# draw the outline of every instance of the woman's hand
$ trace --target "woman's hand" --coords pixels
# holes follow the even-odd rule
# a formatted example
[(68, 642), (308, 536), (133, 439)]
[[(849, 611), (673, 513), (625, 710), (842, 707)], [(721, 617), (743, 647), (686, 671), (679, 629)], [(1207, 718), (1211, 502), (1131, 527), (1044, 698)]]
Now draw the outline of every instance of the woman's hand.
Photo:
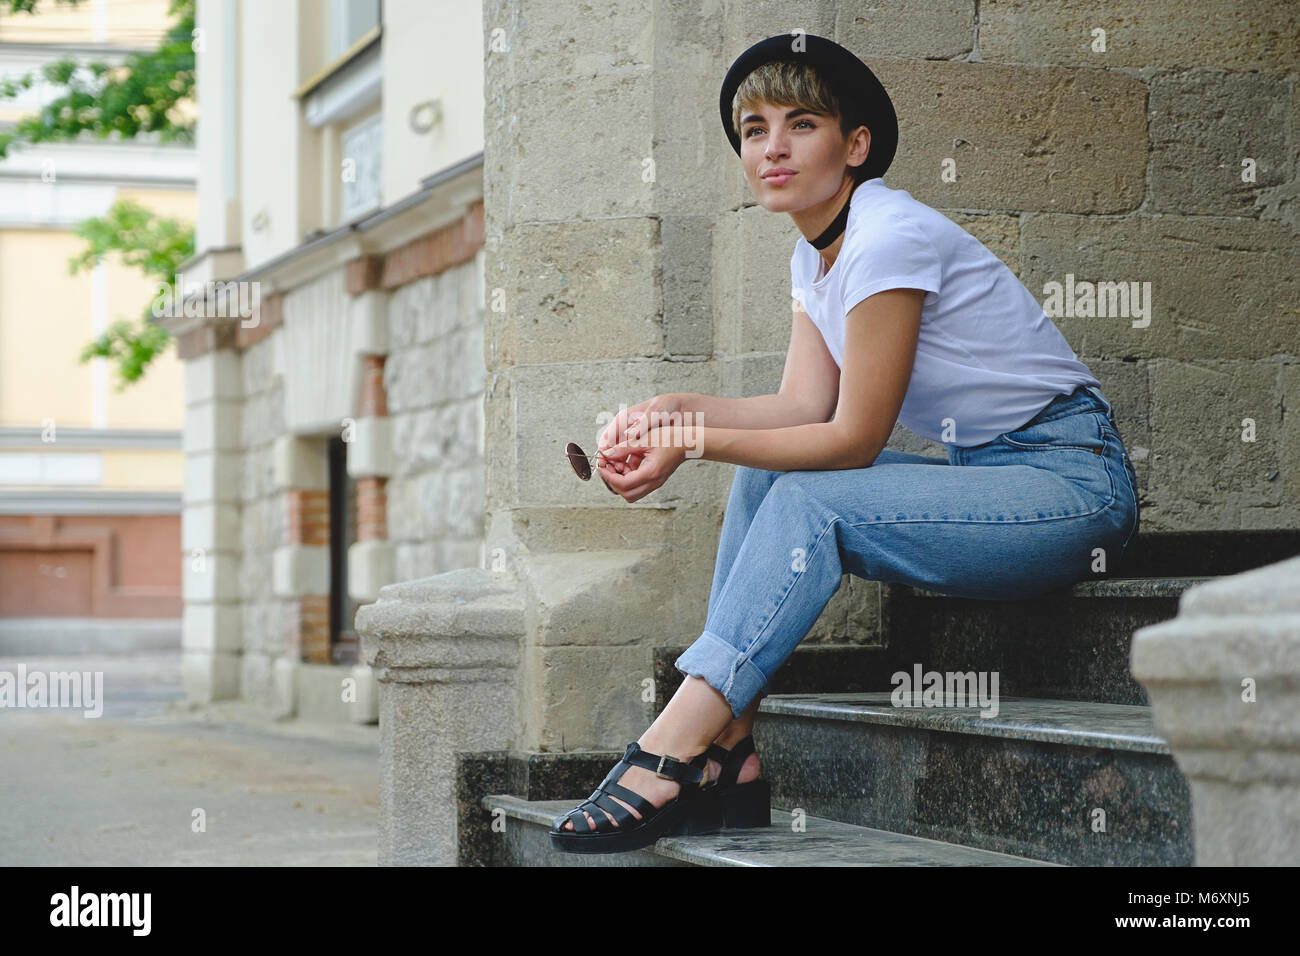
[[(668, 421), (668, 417), (680, 411), (680, 399), (674, 394), (658, 395), (623, 410), (608, 424), (598, 439), (598, 451), (602, 452), (637, 435), (645, 435), (658, 420)], [(622, 475), (634, 470), (639, 466), (644, 457), (639, 451), (608, 465), (612, 472)]]
[[(653, 426), (646, 434), (636, 434), (624, 441), (603, 450), (608, 461), (597, 462), (603, 478), (608, 486), (631, 504), (663, 485), (685, 459), (687, 448), (693, 445), (692, 441), (683, 439), (683, 428), (665, 423), (664, 427)], [(635, 457), (639, 462), (634, 468), (618, 471), (619, 466)]]

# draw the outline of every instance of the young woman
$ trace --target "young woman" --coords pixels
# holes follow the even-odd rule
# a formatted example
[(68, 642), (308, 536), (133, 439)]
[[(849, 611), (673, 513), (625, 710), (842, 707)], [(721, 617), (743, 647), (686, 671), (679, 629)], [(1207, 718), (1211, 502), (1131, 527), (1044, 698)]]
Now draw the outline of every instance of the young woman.
[[(705, 628), (675, 663), (686, 679), (666, 707), (587, 801), (554, 822), (552, 845), (569, 852), (615, 852), (642, 847), (667, 834), (770, 824), (769, 788), (760, 776), (751, 730), (765, 686), (814, 623), (846, 573), (980, 599), (1028, 598), (1088, 577), (1099, 555), (1116, 556), (1138, 529), (1137, 481), (1099, 382), (1078, 358), (1028, 289), (981, 243), (949, 219), (881, 179), (894, 154), (898, 126), (890, 99), (869, 69), (851, 52), (822, 37), (779, 35), (756, 44), (735, 61), (722, 87), (720, 114), (755, 199), (768, 211), (787, 213), (801, 233), (791, 260), (794, 320), (782, 383), (777, 394), (738, 399), (683, 393), (656, 396), (622, 412), (600, 438), (602, 480), (630, 503), (658, 489), (688, 456), (738, 465), (725, 512)], [(884, 447), (896, 422), (945, 445), (946, 459), (895, 452)]]

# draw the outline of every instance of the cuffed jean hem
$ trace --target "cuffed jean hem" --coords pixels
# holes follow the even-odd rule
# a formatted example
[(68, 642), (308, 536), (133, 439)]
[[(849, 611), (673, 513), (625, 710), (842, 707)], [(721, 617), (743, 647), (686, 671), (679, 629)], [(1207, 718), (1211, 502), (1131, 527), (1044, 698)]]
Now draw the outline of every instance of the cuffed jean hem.
[(735, 718), (740, 716), (768, 682), (767, 675), (734, 646), (706, 630), (675, 660), (675, 667), (684, 674), (703, 679), (725, 698)]

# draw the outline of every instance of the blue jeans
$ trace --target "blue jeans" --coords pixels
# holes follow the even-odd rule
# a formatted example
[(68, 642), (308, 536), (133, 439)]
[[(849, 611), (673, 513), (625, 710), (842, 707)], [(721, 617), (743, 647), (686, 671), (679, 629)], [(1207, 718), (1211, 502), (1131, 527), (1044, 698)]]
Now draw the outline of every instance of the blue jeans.
[(1027, 424), (975, 447), (946, 446), (947, 460), (885, 449), (868, 469), (776, 471), (737, 466), (724, 517), (706, 621), (702, 634), (674, 663), (680, 672), (702, 678), (725, 697), (736, 717), (740, 716), (810, 629), (847, 574), (882, 582), (900, 582), (955, 596), (992, 600), (1031, 598), (1089, 577), (1098, 547), (1111, 559), (1128, 546), (1139, 526), (1136, 474), (1118, 433), (1110, 404), (1097, 388), (1080, 386), (1070, 396), (1058, 395)]

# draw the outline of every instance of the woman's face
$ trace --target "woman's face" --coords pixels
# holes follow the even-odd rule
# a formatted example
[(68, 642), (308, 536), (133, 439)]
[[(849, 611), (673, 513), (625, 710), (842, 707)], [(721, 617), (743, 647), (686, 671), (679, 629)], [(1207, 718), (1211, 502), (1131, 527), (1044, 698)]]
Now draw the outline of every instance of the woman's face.
[[(838, 118), (795, 107), (788, 107), (762, 102), (757, 107), (742, 110), (740, 131), (742, 164), (748, 185), (758, 202), (771, 212), (794, 212), (825, 201), (834, 196), (844, 183), (848, 161), (856, 148), (865, 160), (867, 136), (866, 131), (846, 142), (840, 130)], [(788, 174), (774, 174), (774, 170), (790, 170)]]

